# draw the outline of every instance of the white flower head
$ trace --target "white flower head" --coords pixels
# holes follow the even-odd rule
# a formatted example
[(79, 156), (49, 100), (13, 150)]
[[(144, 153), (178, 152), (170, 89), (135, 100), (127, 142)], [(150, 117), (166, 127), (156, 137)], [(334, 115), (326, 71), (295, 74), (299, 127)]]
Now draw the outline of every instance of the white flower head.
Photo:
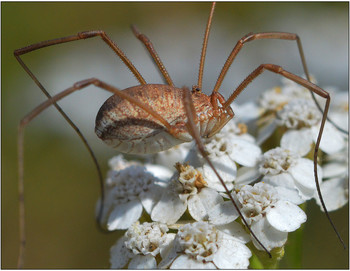
[[(318, 135), (322, 114), (316, 106), (315, 102), (312, 98), (311, 91), (288, 79), (282, 78), (282, 87), (276, 87), (264, 93), (259, 101), (262, 110), (265, 112), (259, 120), (260, 126), (257, 142), (260, 144), (270, 137), (277, 127), (277, 125), (282, 125), (290, 129), (283, 136), (281, 142), (281, 146), (287, 148), (292, 149), (292, 147), (302, 155), (306, 155), (310, 150)], [(321, 150), (327, 153), (331, 153), (339, 151), (344, 145), (344, 141), (340, 132), (332, 125), (326, 122), (320, 146)], [(333, 111), (332, 102), (329, 115), (330, 119), (334, 119), (338, 126), (343, 127), (347, 127), (347, 117), (348, 109), (340, 114), (334, 110)], [(315, 98), (321, 106), (325, 103), (325, 99), (314, 93)], [(342, 107), (337, 101), (335, 107)], [(313, 77), (311, 82), (317, 82)], [(348, 100), (344, 97), (340, 100)]]
[(244, 269), (248, 267), (251, 254), (250, 250), (246, 247), (242, 241), (230, 235), (217, 230), (214, 226), (206, 222), (196, 222), (191, 224), (187, 224), (180, 228), (173, 242), (173, 246), (165, 256), (159, 266), (162, 268), (170, 267), (172, 269), (214, 269), (218, 268), (223, 269)]
[[(302, 158), (298, 155), (290, 150), (279, 147), (267, 151), (263, 156), (258, 171), (265, 176), (264, 181), (276, 187), (281, 195), (285, 196), (286, 199), (295, 203), (299, 204), (313, 197), (316, 190), (314, 171), (314, 165), (313, 161), (305, 158)], [(322, 171), (321, 167), (317, 165), (318, 177), (318, 181), (321, 182), (322, 178)], [(298, 194), (294, 193), (297, 191)]]
[(169, 228), (164, 224), (154, 222), (150, 223), (146, 222), (141, 224), (137, 221), (127, 230), (123, 237), (119, 239), (115, 245), (111, 249), (111, 256), (110, 260), (112, 268), (122, 268), (128, 264), (128, 268), (133, 269), (152, 269), (157, 267), (156, 256), (163, 252), (176, 235), (174, 234), (167, 234)]
[[(309, 152), (316, 141), (319, 133), (319, 128), (321, 124), (322, 114), (316, 106), (313, 100), (301, 99), (295, 99), (290, 102), (282, 110), (277, 113), (277, 122), (279, 125), (287, 127), (289, 130), (281, 137), (281, 146), (288, 149), (292, 149), (301, 155), (305, 155)], [(337, 130), (334, 126), (327, 122), (326, 121), (320, 144), (321, 150), (329, 154), (334, 153), (342, 149), (345, 145), (345, 141), (340, 131)]]
[[(255, 142), (254, 138), (247, 133), (247, 126), (244, 124), (237, 124), (233, 121), (230, 121), (221, 131), (203, 142), (209, 158), (229, 190), (232, 190), (237, 171), (237, 167), (236, 163), (245, 166), (249, 166), (251, 167), (256, 165), (261, 155), (261, 150)], [(212, 168), (210, 166), (195, 146), (190, 152), (188, 156), (185, 160), (189, 162), (194, 167), (201, 172), (208, 184), (208, 187), (224, 192), (225, 190), (222, 184)]]
[(316, 125), (320, 122), (322, 116), (315, 104), (312, 100), (300, 99), (296, 99), (291, 101), (286, 105), (284, 106), (283, 110), (279, 111), (277, 115), (278, 115), (278, 123), (287, 127), (287, 128), (294, 129), (309, 128)]
[(165, 224), (159, 223), (150, 223), (146, 222), (141, 224), (137, 221), (126, 231), (125, 235), (126, 239), (125, 244), (126, 248), (130, 249), (135, 255), (141, 254), (146, 255), (151, 254), (153, 257), (160, 253), (160, 249), (167, 240), (166, 235), (167, 230), (168, 232), (168, 228)]
[[(182, 164), (178, 163), (176, 166), (178, 173), (174, 176), (169, 184), (162, 193), (160, 200), (155, 205), (151, 214), (152, 221), (159, 221), (163, 223), (172, 224), (177, 222), (187, 209), (193, 218), (198, 221), (203, 220), (215, 220), (217, 216), (222, 215), (219, 211), (215, 212), (210, 210), (216, 205), (223, 202), (223, 199), (217, 191), (211, 188), (207, 187), (207, 180), (203, 178), (202, 174), (191, 166), (186, 164)], [(228, 212), (229, 213), (219, 221), (232, 222), (236, 217), (235, 212)]]
[[(260, 96), (259, 102), (260, 106), (267, 111), (277, 112), (283, 109), (285, 105), (286, 105), (291, 101), (295, 99), (311, 99), (310, 91), (306, 88), (298, 84), (293, 81), (283, 77), (281, 80), (282, 82), (282, 86), (275, 87), (269, 90), (265, 91), (261, 97)], [(316, 81), (313, 77), (311, 82), (315, 83)]]
[[(242, 167), (238, 172), (238, 176), (235, 182), (237, 184), (248, 184), (262, 176), (264, 177), (264, 182), (274, 186), (278, 191), (281, 197), (296, 204), (300, 204), (311, 198), (315, 195), (316, 189), (314, 170), (314, 164), (312, 160), (300, 157), (301, 156), (285, 148), (277, 147), (266, 152), (262, 157), (257, 167), (251, 168)], [(321, 184), (322, 178), (322, 168), (317, 165), (318, 180)]]
[(276, 175), (287, 172), (290, 167), (295, 165), (298, 158), (298, 156), (292, 152), (286, 149), (283, 149), (278, 147), (278, 148), (273, 149), (265, 153), (262, 158), (262, 162), (260, 165), (260, 172), (264, 175)]
[(276, 112), (282, 109), (284, 105), (288, 103), (291, 99), (291, 96), (290, 96), (283, 92), (281, 87), (273, 87), (275, 88), (266, 91), (262, 94), (259, 100), (259, 105), (266, 110)]
[(102, 220), (107, 222), (107, 230), (125, 229), (129, 228), (132, 224), (140, 218), (144, 208), (149, 213), (150, 213), (155, 202), (159, 199), (161, 192), (160, 179), (156, 178), (152, 173), (147, 171), (145, 167), (132, 162), (128, 163), (119, 159), (113, 159), (111, 163), (114, 168), (118, 168), (118, 170), (113, 169), (108, 172), (108, 176), (106, 183), (104, 207), (104, 211), (102, 216)]
[[(288, 232), (294, 231), (300, 227), (300, 225), (306, 221), (306, 214), (296, 205), (288, 201), (282, 199), (275, 188), (265, 183), (258, 183), (253, 186), (246, 185), (234, 192), (234, 195), (238, 200), (241, 206), (241, 211), (245, 219), (256, 236), (266, 249), (270, 250), (276, 247), (281, 247), (286, 243)], [(258, 249), (263, 250), (263, 249), (253, 237), (252, 239), (253, 243)]]

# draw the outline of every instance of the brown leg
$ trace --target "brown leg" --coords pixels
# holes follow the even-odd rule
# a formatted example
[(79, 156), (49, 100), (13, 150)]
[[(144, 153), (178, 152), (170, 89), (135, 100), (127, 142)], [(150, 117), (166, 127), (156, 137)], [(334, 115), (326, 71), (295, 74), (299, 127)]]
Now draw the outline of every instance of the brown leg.
[[(81, 139), (82, 140), (90, 155), (97, 170), (101, 193), (101, 198), (103, 201), (104, 197), (104, 183), (102, 173), (96, 157), (91, 147), (84, 136), (79, 129), (74, 123), (67, 115), (57, 103), (53, 103), (56, 108), (64, 118), (75, 131)], [(22, 60), (19, 55), (15, 55), (16, 58), (21, 65), (24, 69), (29, 75), (40, 89), (41, 89), (48, 99), (52, 98), (51, 96), (40, 82), (36, 77), (25, 64)], [(103, 205), (101, 205), (97, 218), (99, 222), (102, 214)], [(98, 224), (101, 229), (101, 223)]]
[(148, 38), (147, 36), (139, 32), (136, 26), (132, 25), (131, 27), (134, 34), (145, 46), (146, 48), (149, 52), (155, 64), (158, 66), (159, 70), (163, 76), (168, 85), (173, 86), (174, 86), (174, 84), (166, 69), (157, 53), (154, 48), (152, 43)]
[(19, 202), (19, 216), (20, 238), (20, 243), (18, 263), (18, 268), (23, 268), (26, 239), (25, 234), (25, 218), (24, 195), (24, 175), (23, 156), (24, 136), (24, 132), (26, 125), (48, 107), (67, 96), (76, 91), (84, 88), (92, 84), (98, 87), (108, 91), (140, 107), (161, 122), (170, 132), (174, 129), (166, 120), (153, 110), (146, 105), (134, 98), (112, 86), (94, 78), (89, 79), (78, 82), (71, 87), (61, 92), (39, 105), (22, 119), (19, 125), (18, 130), (18, 180)]
[(197, 86), (199, 89), (200, 90), (202, 89), (202, 85), (204, 66), (206, 53), (209, 35), (211, 27), (212, 20), (215, 8), (215, 2), (213, 2), (212, 5), (208, 20), (207, 24), (204, 38), (203, 43), (201, 54), (200, 64), (199, 68), (198, 81)]
[(262, 64), (250, 74), (242, 82), (231, 95), (222, 108), (228, 107), (235, 99), (246, 87), (250, 83), (258, 76), (263, 73), (263, 71), (267, 70), (281, 75), (299, 84), (320, 96), (326, 99), (325, 107), (322, 112), (323, 112), (319, 133), (316, 142), (314, 152), (314, 172), (317, 191), (323, 208), (326, 215), (339, 239), (345, 248), (346, 247), (340, 235), (330, 217), (326, 207), (324, 203), (319, 184), (317, 170), (317, 161), (318, 151), (325, 123), (327, 119), (327, 115), (329, 107), (330, 101), (330, 97), (328, 93), (319, 87), (315, 85), (309, 81), (287, 71), (286, 71), (281, 67), (277, 65), (271, 64)]
[(115, 52), (134, 75), (141, 85), (146, 84), (146, 82), (138, 71), (131, 62), (117, 45), (109, 38), (105, 32), (100, 30), (90, 31), (81, 32), (75, 35), (55, 39), (41, 42), (31, 45), (25, 47), (14, 51), (14, 54), (16, 57), (21, 55), (42, 48), (54, 45), (73, 41), (78, 40), (90, 38), (98, 36), (101, 37), (104, 42)]
[(206, 153), (204, 145), (201, 141), (200, 136), (195, 124), (197, 121), (195, 109), (193, 104), (191, 95), (189, 90), (184, 92), (185, 93), (184, 102), (185, 107), (188, 118), (187, 127), (189, 132), (195, 140), (199, 150), (202, 155), (213, 170), (223, 186), (232, 203), (239, 214), (243, 222), (250, 232), (254, 238), (260, 245), (268, 254), (270, 258), (272, 257), (270, 253), (260, 241), (256, 236), (249, 226), (241, 212), (227, 187)]
[[(266, 39), (274, 39), (291, 40), (295, 40), (297, 43), (301, 60), (303, 67), (304, 72), (308, 81), (311, 81), (302, 47), (301, 41), (298, 35), (293, 33), (281, 32), (264, 32), (260, 33), (250, 33), (241, 38), (233, 49), (226, 61), (221, 71), (213, 90), (213, 92), (217, 92), (219, 89), (225, 76), (237, 55), (242, 48), (245, 43), (255, 40)], [(327, 117), (328, 121), (341, 132), (346, 134), (349, 133), (340, 127)], [(324, 113), (321, 107), (315, 97), (313, 92), (311, 90), (310, 92), (316, 105), (322, 114)]]
[[(81, 32), (76, 35), (45, 41), (39, 43), (33, 44), (28, 46), (14, 51), (14, 55), (19, 63), (36, 84), (42, 91), (46, 96), (49, 100), (52, 97), (36, 77), (26, 65), (23, 61), (20, 56), (27, 53), (46, 47), (54, 45), (73, 41), (77, 40), (90, 38), (100, 36), (105, 43), (116, 53), (132, 72), (141, 84), (146, 84), (145, 80), (144, 80), (140, 74), (131, 62), (113, 41), (106, 35), (104, 31), (90, 31), (86, 32)], [(96, 157), (88, 142), (79, 129), (67, 115), (58, 104), (54, 103), (54, 105), (64, 118), (75, 131), (82, 140), (90, 155), (97, 170), (100, 187), (101, 199), (103, 203), (104, 197), (104, 183), (102, 173)], [(103, 230), (100, 219), (103, 211), (103, 204), (101, 204), (100, 209), (97, 216), (98, 226)]]
[(244, 45), (246, 43), (254, 40), (265, 39), (276, 39), (289, 40), (293, 40), (297, 41), (297, 43), (302, 63), (305, 75), (310, 82), (309, 73), (307, 67), (300, 39), (298, 35), (293, 33), (279, 32), (263, 32), (261, 33), (255, 33), (257, 34), (250, 33), (241, 38), (237, 43), (230, 54), (225, 63), (221, 71), (213, 90), (213, 92), (217, 92), (219, 89), (225, 76), (232, 64), (237, 55)]

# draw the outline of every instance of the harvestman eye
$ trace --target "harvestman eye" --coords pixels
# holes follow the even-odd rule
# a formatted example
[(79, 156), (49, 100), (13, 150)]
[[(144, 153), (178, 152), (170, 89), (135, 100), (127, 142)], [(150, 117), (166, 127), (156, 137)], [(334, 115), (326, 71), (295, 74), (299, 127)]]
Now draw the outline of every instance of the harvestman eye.
[[(75, 35), (41, 42), (16, 50), (14, 54), (19, 63), (44, 93), (48, 99), (34, 109), (22, 119), (19, 125), (18, 144), (20, 219), (20, 249), (18, 267), (23, 267), (24, 261), (25, 237), (23, 168), (23, 142), (25, 126), (49, 106), (54, 105), (83, 141), (91, 156), (98, 172), (103, 203), (104, 195), (104, 185), (101, 171), (94, 154), (86, 140), (77, 127), (56, 103), (77, 90), (82, 90), (90, 85), (94, 85), (113, 94), (102, 106), (97, 114), (95, 130), (98, 137), (114, 149), (123, 153), (142, 154), (156, 153), (165, 150), (182, 143), (195, 140), (200, 152), (212, 168), (227, 192), (233, 205), (239, 213), (243, 222), (253, 237), (271, 257), (270, 253), (255, 235), (244, 218), (226, 186), (207, 155), (201, 138), (210, 138), (218, 132), (235, 116), (230, 106), (240, 93), (257, 77), (265, 71), (269, 71), (283, 76), (310, 90), (312, 97), (316, 94), (326, 100), (323, 110), (314, 99), (323, 116), (314, 151), (314, 173), (318, 194), (325, 212), (340, 241), (345, 246), (328, 213), (321, 194), (317, 172), (317, 155), (329, 107), (330, 97), (328, 93), (311, 82), (300, 39), (296, 34), (283, 32), (250, 33), (241, 38), (235, 46), (224, 64), (213, 89), (209, 96), (203, 93), (202, 81), (207, 45), (215, 6), (213, 2), (205, 32), (202, 49), (197, 83), (192, 87), (192, 91), (186, 87), (180, 88), (176, 87), (149, 39), (133, 25), (132, 30), (135, 35), (145, 46), (164, 78), (166, 84), (148, 84), (132, 63), (121, 50), (107, 35), (104, 31), (91, 31), (81, 32)], [(100, 37), (120, 58), (138, 80), (139, 85), (122, 90), (96, 78), (92, 78), (79, 81), (69, 88), (52, 97), (21, 59), (21, 55), (49, 46), (94, 37)], [(222, 82), (238, 53), (247, 42), (262, 39), (278, 39), (296, 41), (307, 80), (285, 70), (281, 67), (273, 64), (261, 64), (245, 78), (226, 100), (219, 92)], [(101, 204), (97, 220), (100, 221), (103, 208)]]

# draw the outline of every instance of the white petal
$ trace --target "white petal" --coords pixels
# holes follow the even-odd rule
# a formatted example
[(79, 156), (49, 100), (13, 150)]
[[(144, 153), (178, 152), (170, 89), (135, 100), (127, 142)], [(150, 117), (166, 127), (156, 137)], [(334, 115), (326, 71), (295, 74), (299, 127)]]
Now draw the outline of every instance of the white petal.
[[(215, 168), (225, 183), (228, 189), (231, 190), (233, 186), (232, 182), (235, 180), (237, 172), (237, 166), (228, 156), (224, 155), (220, 157), (211, 158), (211, 162), (212, 162)], [(202, 173), (203, 177), (207, 182), (208, 187), (212, 188), (218, 191), (225, 191), (225, 190), (212, 168), (206, 163), (201, 167), (197, 169)]]
[(128, 262), (133, 255), (133, 253), (128, 250), (125, 246), (125, 237), (123, 236), (118, 240), (116, 244), (111, 247), (110, 252), (111, 257), (110, 258), (111, 268), (114, 269), (119, 269), (124, 267)]
[(156, 221), (168, 224), (172, 224), (176, 222), (182, 215), (186, 210), (187, 208), (187, 201), (184, 201), (180, 199), (179, 194), (176, 193), (171, 190), (167, 190), (162, 196), (160, 200), (154, 207), (151, 214), (151, 220)]
[(228, 135), (234, 138), (239, 138), (246, 141), (250, 142), (256, 145), (257, 145), (255, 138), (251, 135), (247, 133), (245, 133), (243, 134), (239, 135), (231, 134)]
[(168, 255), (170, 251), (173, 247), (174, 241), (176, 234), (174, 233), (167, 233), (166, 237), (166, 241), (164, 242), (160, 248), (160, 254), (163, 260)]
[(327, 178), (336, 177), (341, 175), (347, 172), (348, 168), (347, 164), (343, 163), (335, 162), (333, 163), (329, 163), (323, 166), (322, 165), (323, 174), (323, 178)]
[(152, 173), (155, 177), (160, 179), (163, 180), (167, 180), (171, 178), (173, 174), (173, 172), (168, 168), (160, 165), (154, 164), (146, 164), (144, 165), (147, 171)]
[[(260, 219), (252, 224), (251, 227), (252, 230), (259, 240), (269, 251), (273, 248), (277, 247), (281, 247), (284, 245), (287, 240), (288, 233), (279, 231), (270, 225), (266, 219)], [(251, 237), (254, 244), (256, 248), (260, 249), (258, 250), (264, 250), (263, 249), (257, 242), (254, 237)]]
[[(348, 114), (341, 112), (330, 112), (329, 114), (329, 118), (336, 124), (341, 128), (344, 130), (348, 131), (348, 122), (349, 124), (348, 118)], [(347, 98), (346, 100), (348, 100)]]
[(260, 145), (268, 139), (272, 134), (275, 130), (277, 126), (277, 123), (275, 119), (272, 119), (271, 121), (261, 129), (259, 131), (256, 142), (257, 142), (258, 145)]
[(151, 214), (151, 212), (156, 203), (158, 202), (164, 190), (158, 185), (151, 185), (148, 191), (142, 191), (139, 195), (139, 197), (144, 208), (148, 214)]
[[(327, 122), (326, 121), (320, 144), (320, 149), (328, 154), (332, 154), (337, 152), (341, 150), (345, 145), (345, 143), (344, 139), (339, 131), (331, 124)], [(316, 141), (319, 131), (319, 127), (312, 127), (313, 136), (315, 141)]]
[(208, 217), (207, 210), (204, 206), (200, 198), (197, 194), (190, 196), (188, 200), (188, 208), (189, 212), (194, 219), (198, 221), (207, 220)]
[(217, 225), (214, 227), (224, 233), (228, 234), (237, 240), (241, 241), (242, 243), (246, 243), (250, 241), (250, 237), (249, 234), (247, 234), (242, 226), (242, 225), (235, 221), (228, 224), (222, 225)]
[(186, 255), (182, 255), (175, 259), (175, 260), (170, 267), (170, 269), (216, 269), (215, 265), (209, 262), (207, 263), (205, 263), (198, 261), (195, 260)]
[(235, 184), (248, 184), (258, 179), (261, 175), (257, 167), (240, 167), (237, 172), (237, 176), (235, 182)]
[(214, 206), (209, 210), (208, 211), (209, 218), (209, 222), (215, 225), (218, 225), (227, 224), (233, 221), (239, 217), (239, 215), (232, 202), (230, 201), (225, 201), (224, 203), (218, 204)]
[(237, 138), (233, 140), (229, 141), (229, 148), (233, 148), (230, 151), (229, 155), (231, 158), (233, 160), (239, 164), (249, 167), (254, 167), (257, 163), (257, 162), (261, 155), (261, 149), (255, 144), (245, 140)]
[(277, 191), (280, 199), (285, 200), (286, 200), (297, 205), (299, 205), (305, 202), (306, 200), (302, 197), (300, 195), (297, 189), (288, 188), (280, 186), (275, 186), (275, 188)]
[(312, 134), (310, 129), (302, 128), (304, 129), (298, 130), (290, 130), (286, 131), (284, 135), (282, 136), (280, 144), (282, 148), (288, 149), (302, 156), (306, 155), (311, 149), (313, 145), (313, 141)]
[[(333, 211), (339, 209), (345, 205), (348, 201), (348, 193), (347, 180), (344, 178), (336, 178), (323, 182), (321, 185), (321, 190), (324, 202), (328, 211)], [(321, 205), (317, 192), (315, 192), (315, 196), (317, 204), (321, 206)], [(321, 208), (321, 210), (324, 211), (322, 207)]]
[(155, 269), (157, 268), (157, 264), (155, 259), (154, 256), (150, 255), (135, 255), (130, 262), (128, 266), (128, 269)]
[(135, 222), (140, 218), (143, 209), (141, 204), (139, 200), (137, 198), (137, 200), (126, 202), (128, 203), (117, 205), (111, 213), (108, 218), (107, 225), (108, 230), (110, 231), (118, 229), (126, 229), (128, 228)]
[(283, 232), (290, 232), (294, 231), (300, 227), (300, 225), (306, 221), (306, 215), (301, 208), (294, 204), (287, 201), (279, 200), (274, 206), (274, 208), (272, 208), (267, 212), (266, 217), (269, 223), (276, 229)]
[(215, 205), (220, 203), (224, 201), (223, 200), (216, 190), (209, 188), (203, 188), (200, 193), (190, 196), (188, 200), (188, 209), (191, 215), (194, 219), (198, 221), (203, 220), (208, 220), (208, 211), (210, 211)]
[[(300, 158), (294, 166), (290, 167), (289, 171), (293, 177), (296, 185), (304, 197), (308, 199), (312, 197), (316, 188), (314, 170), (314, 166), (313, 161), (304, 158)], [(320, 183), (322, 180), (322, 168), (317, 165), (318, 179)]]
[(187, 142), (176, 146), (168, 150), (157, 153), (155, 161), (156, 164), (158, 164), (162, 165), (166, 167), (174, 172), (175, 170), (174, 165), (178, 162), (182, 163), (183, 162), (185, 157), (187, 156), (188, 152), (193, 145), (193, 142)]
[(251, 101), (252, 102), (247, 102), (240, 105), (236, 104), (235, 103), (232, 107), (234, 108), (235, 116), (239, 118), (239, 120), (245, 123), (249, 122), (251, 120), (257, 119), (260, 115), (260, 110), (256, 103)]
[(219, 244), (219, 249), (214, 255), (213, 261), (219, 269), (247, 269), (249, 264), (249, 259), (252, 255), (250, 250), (243, 243), (239, 242), (228, 234), (223, 234), (222, 240)]
[(276, 175), (266, 175), (263, 179), (262, 181), (272, 185), (275, 186), (280, 186), (291, 189), (295, 189), (296, 188), (294, 179), (291, 175), (291, 174), (287, 172)]
[[(177, 256), (178, 258), (177, 248), (175, 244), (176, 242), (176, 235), (174, 234), (170, 234), (172, 235), (170, 236), (171, 240), (168, 240), (168, 237), (166, 241), (171, 241), (164, 247), (163, 251), (162, 248), (160, 252), (162, 259), (163, 260), (159, 263), (158, 268), (163, 269), (165, 269), (169, 267), (175, 259)], [(170, 235), (168, 233), (167, 236)]]

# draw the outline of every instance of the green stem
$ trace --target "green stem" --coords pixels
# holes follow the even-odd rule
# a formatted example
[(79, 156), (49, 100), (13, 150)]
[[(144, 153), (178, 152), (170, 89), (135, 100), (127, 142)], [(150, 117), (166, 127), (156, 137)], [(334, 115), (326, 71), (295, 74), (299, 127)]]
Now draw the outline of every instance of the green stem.
[[(295, 268), (299, 269), (302, 268), (302, 252), (303, 236), (304, 224), (302, 224), (300, 228), (294, 232), (290, 233), (289, 232), (288, 240), (286, 246), (286, 263), (289, 269), (290, 268)], [(306, 203), (299, 205), (299, 207), (305, 211), (306, 211)]]
[(254, 245), (250, 243), (250, 244), (247, 245), (253, 253), (253, 257), (251, 259), (250, 264), (250, 268), (257, 269), (277, 269), (279, 265), (279, 263), (282, 258), (284, 254), (284, 247), (279, 248), (275, 248), (270, 251), (272, 258), (270, 258), (268, 254), (264, 251), (259, 251), (261, 250), (256, 249)]

